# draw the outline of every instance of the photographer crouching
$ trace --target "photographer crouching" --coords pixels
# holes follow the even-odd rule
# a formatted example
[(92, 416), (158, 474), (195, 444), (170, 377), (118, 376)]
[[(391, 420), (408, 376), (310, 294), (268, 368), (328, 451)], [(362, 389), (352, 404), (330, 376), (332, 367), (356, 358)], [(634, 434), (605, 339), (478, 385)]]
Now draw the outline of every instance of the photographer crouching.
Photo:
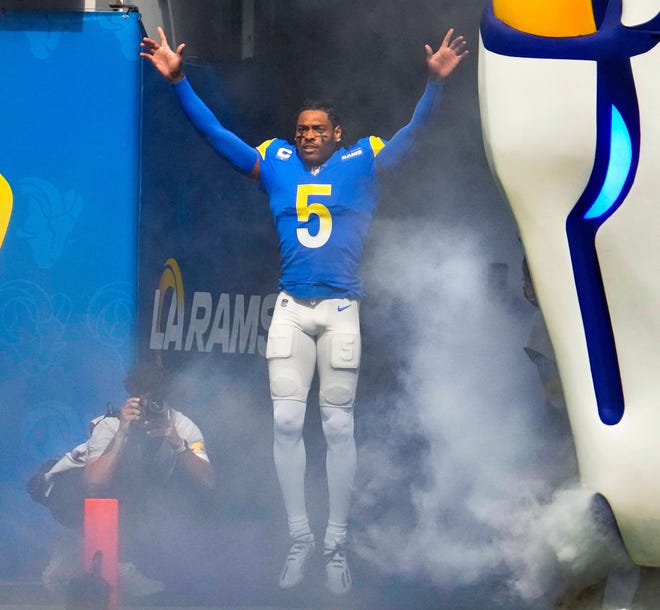
[[(214, 507), (215, 471), (206, 452), (204, 438), (200, 429), (191, 419), (168, 404), (170, 382), (166, 373), (154, 364), (138, 364), (123, 381), (128, 397), (120, 409), (109, 409), (107, 414), (92, 420), (89, 439), (66, 455), (49, 471), (34, 477), (28, 487), (34, 499), (46, 505), (60, 522), (70, 527), (73, 538), (58, 551), (43, 573), (44, 585), (53, 592), (65, 592), (77, 575), (77, 538), (82, 530), (82, 510), (85, 497), (115, 498), (119, 500), (119, 558), (118, 574), (122, 595), (129, 599), (158, 593), (164, 589), (170, 592), (183, 582), (194, 582), (200, 575), (199, 558), (215, 518)], [(41, 497), (36, 497), (35, 489), (48, 489)]]
[[(94, 427), (87, 445), (87, 460), (83, 472), (83, 481), (87, 497), (114, 497), (119, 499), (120, 521), (120, 554), (137, 566), (134, 575), (147, 574), (147, 581), (164, 581), (168, 586), (176, 585), (193, 562), (199, 551), (194, 545), (204, 537), (203, 522), (212, 516), (211, 493), (215, 486), (215, 473), (207, 455), (202, 431), (191, 419), (167, 404), (169, 381), (164, 371), (152, 364), (141, 364), (134, 368), (123, 382), (129, 396), (114, 417), (105, 417)], [(155, 592), (156, 587), (146, 587)]]

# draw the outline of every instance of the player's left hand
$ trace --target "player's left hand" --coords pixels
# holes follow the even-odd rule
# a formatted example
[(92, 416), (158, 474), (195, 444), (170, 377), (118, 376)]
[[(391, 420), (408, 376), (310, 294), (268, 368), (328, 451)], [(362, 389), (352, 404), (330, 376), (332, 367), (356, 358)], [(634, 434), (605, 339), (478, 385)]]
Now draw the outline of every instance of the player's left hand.
[(454, 29), (450, 28), (446, 34), (438, 50), (434, 52), (430, 45), (425, 45), (426, 53), (426, 59), (429, 72), (429, 78), (436, 81), (441, 81), (449, 76), (468, 53), (467, 44), (463, 36), (460, 35), (453, 38), (454, 33)]

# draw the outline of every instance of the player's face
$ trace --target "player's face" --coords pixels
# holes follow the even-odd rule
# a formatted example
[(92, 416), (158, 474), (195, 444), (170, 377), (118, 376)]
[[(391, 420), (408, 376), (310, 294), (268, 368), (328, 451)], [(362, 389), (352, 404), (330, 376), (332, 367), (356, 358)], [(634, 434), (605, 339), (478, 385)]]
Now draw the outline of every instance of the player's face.
[(337, 144), (341, 138), (341, 126), (333, 127), (331, 122), (326, 112), (319, 110), (305, 110), (299, 115), (296, 127), (295, 142), (298, 153), (305, 164), (309, 166), (319, 166), (326, 162), (337, 148)]

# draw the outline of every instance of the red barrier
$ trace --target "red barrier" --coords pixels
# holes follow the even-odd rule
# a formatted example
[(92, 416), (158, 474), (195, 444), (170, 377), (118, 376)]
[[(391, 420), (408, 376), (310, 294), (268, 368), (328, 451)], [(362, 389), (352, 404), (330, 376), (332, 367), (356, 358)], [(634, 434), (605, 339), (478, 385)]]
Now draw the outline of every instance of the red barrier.
[(100, 578), (107, 583), (109, 592), (107, 610), (116, 610), (119, 606), (118, 573), (118, 499), (85, 499), (84, 525), (83, 570), (88, 574), (100, 581)]

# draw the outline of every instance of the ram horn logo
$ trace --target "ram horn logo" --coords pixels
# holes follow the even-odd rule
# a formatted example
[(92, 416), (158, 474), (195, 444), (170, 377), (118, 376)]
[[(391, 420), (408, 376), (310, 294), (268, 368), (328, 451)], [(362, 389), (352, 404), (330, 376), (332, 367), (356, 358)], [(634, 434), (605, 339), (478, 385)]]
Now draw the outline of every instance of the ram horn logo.
[(173, 329), (178, 336), (164, 336), (162, 345), (156, 346), (159, 348), (173, 342), (180, 345), (182, 339), (185, 301), (184, 289), (181, 271), (177, 262), (174, 258), (170, 258), (166, 262), (155, 297), (154, 306), (154, 316), (152, 322), (152, 339), (155, 332), (162, 328), (164, 297), (169, 289), (173, 292), (168, 314), (166, 329)]
[(11, 187), (5, 178), (0, 173), (0, 248), (2, 247), (8, 228), (13, 206), (13, 195)]

